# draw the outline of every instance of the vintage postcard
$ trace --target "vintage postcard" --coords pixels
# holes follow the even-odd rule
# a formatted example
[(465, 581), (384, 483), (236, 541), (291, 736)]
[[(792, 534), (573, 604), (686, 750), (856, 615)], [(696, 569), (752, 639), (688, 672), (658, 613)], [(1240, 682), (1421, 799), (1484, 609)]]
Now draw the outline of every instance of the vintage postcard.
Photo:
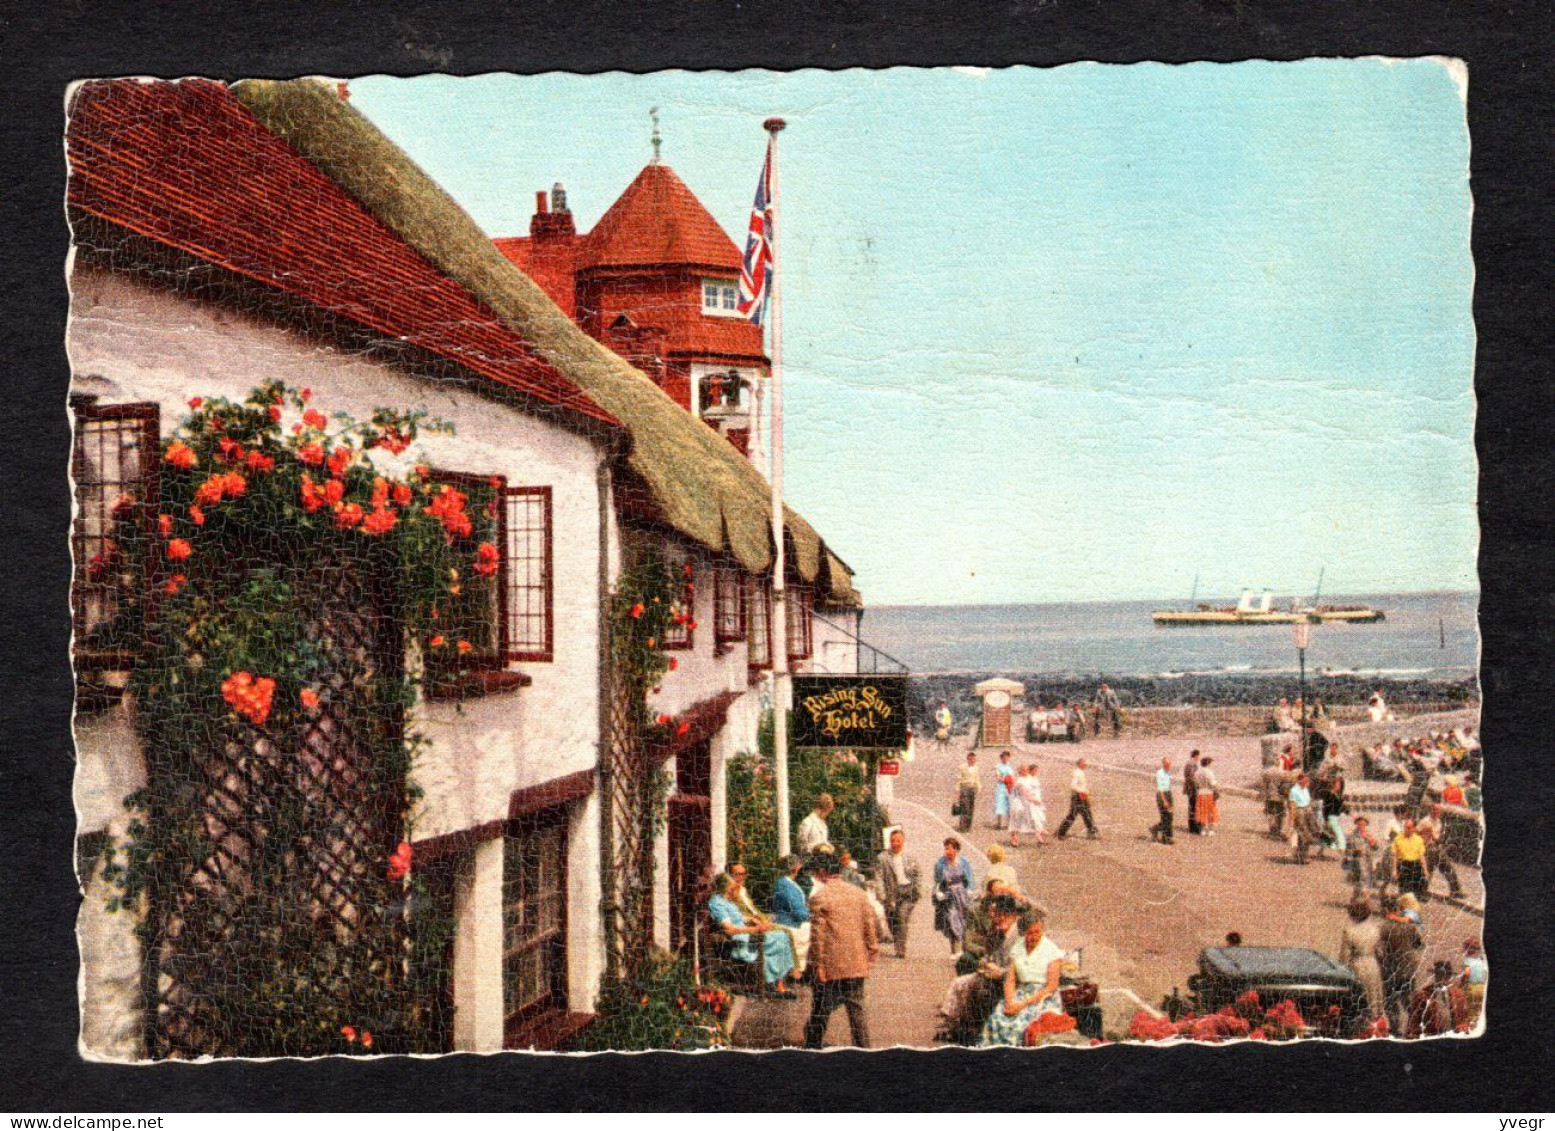
[(67, 124), (81, 1053), (110, 1061), (544, 1051), (991, 1047), (1457, 1038), (1489, 1023), (1479, 714), (1468, 73), (1455, 59), (1368, 59), (1265, 63), (771, 72), (82, 81), (69, 90)]

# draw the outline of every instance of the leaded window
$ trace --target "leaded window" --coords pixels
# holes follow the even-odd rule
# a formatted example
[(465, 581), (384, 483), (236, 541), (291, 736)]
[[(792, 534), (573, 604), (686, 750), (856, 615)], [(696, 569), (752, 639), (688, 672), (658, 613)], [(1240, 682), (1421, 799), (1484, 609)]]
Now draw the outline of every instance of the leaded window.
[(513, 822), (503, 840), (503, 1004), (506, 1027), (509, 1031), (527, 1015), (544, 1008), (563, 1008), (566, 1000), (566, 827), (564, 813), (556, 812)]
[(83, 399), (75, 404), (75, 438), (71, 465), (77, 506), (72, 533), (74, 561), (73, 611), (77, 660), (98, 667), (128, 668), (143, 644), (153, 561), (159, 420), (159, 406), (145, 403), (101, 406)]

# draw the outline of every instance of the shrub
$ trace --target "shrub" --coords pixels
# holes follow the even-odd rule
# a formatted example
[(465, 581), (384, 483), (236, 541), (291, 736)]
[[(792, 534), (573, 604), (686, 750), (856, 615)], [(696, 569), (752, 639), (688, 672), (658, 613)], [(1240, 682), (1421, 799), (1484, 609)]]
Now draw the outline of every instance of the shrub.
[(596, 1006), (596, 1019), (578, 1038), (578, 1047), (584, 1051), (611, 1051), (660, 1050), (685, 1051), (728, 1047), (727, 1020), (731, 996), (725, 988), (711, 983), (697, 986), (688, 960), (654, 949), (634, 974), (606, 985)]
[[(839, 853), (846, 848), (863, 869), (869, 868), (881, 846), (880, 836), (888, 818), (875, 799), (875, 776), (873, 762), (850, 751), (807, 749), (791, 752), (789, 766), (790, 818), (794, 832), (821, 793), (830, 793), (837, 805), (827, 822), (832, 843)], [(777, 855), (775, 779), (773, 769), (773, 721), (770, 711), (761, 722), (758, 753), (743, 753), (730, 762), (727, 783), (728, 841), (729, 859), (744, 862), (748, 871), (747, 888), (758, 905), (768, 904), (778, 872)]]

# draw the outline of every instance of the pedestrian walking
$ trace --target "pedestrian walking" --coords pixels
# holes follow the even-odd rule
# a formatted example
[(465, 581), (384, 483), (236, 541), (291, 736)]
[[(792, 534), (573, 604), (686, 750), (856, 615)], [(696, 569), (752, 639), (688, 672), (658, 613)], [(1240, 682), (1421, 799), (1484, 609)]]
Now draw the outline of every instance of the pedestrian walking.
[(1123, 721), (1120, 702), (1116, 692), (1103, 682), (1098, 690), (1095, 707), (1094, 734), (1099, 735), (1103, 718), (1110, 722), (1114, 739), (1120, 735)]
[(1418, 754), (1411, 754), (1408, 771), (1409, 783), (1404, 802), (1409, 817), (1417, 818), (1423, 814), (1425, 796), (1428, 791), (1431, 778), (1431, 769)]
[(1219, 822), (1218, 801), (1219, 797), (1217, 772), (1212, 768), (1214, 761), (1214, 757), (1203, 757), (1196, 779), (1197, 788), (1192, 804), (1201, 835), (1215, 836), (1215, 827)]
[(865, 1001), (865, 983), (880, 952), (875, 916), (864, 892), (850, 883), (835, 882), (836, 862), (829, 854), (815, 854), (808, 865), (824, 882), (810, 899), (811, 937), (809, 965), (815, 977), (810, 1014), (805, 1026), (805, 1048), (822, 1049), (826, 1027), (833, 1012), (840, 1006), (846, 1008), (854, 1047), (867, 1048), (870, 1044)]
[(1064, 840), (1077, 817), (1082, 818), (1086, 827), (1088, 839), (1098, 839), (1098, 832), (1094, 820), (1090, 800), (1090, 794), (1086, 771), (1088, 763), (1086, 759), (1080, 758), (1076, 763), (1071, 779), (1071, 797), (1069, 811), (1056, 832), (1056, 839)]
[(1160, 768), (1156, 771), (1154, 783), (1155, 789), (1155, 797), (1158, 813), (1158, 823), (1150, 829), (1152, 842), (1169, 845), (1173, 843), (1173, 798), (1170, 772), (1172, 763), (1169, 758), (1163, 758)]
[(1285, 840), (1284, 827), (1288, 810), (1288, 796), (1293, 780), (1293, 774), (1282, 758), (1281, 762), (1265, 767), (1261, 780), (1265, 814), (1268, 821), (1268, 837), (1277, 840)]
[(822, 793), (817, 797), (812, 810), (800, 823), (796, 838), (799, 851), (806, 854), (813, 852), (821, 845), (831, 843), (827, 820), (835, 808), (835, 801), (829, 793)]
[(1348, 843), (1342, 824), (1342, 818), (1348, 809), (1346, 796), (1347, 784), (1342, 771), (1337, 762), (1332, 762), (1324, 780), (1325, 786), (1322, 797), (1322, 814), (1330, 843), (1342, 855), (1347, 851)]
[(1403, 1033), (1411, 998), (1413, 994), (1423, 941), (1420, 927), (1405, 916), (1395, 898), (1383, 897), (1383, 916), (1377, 953), (1384, 986), (1385, 1005), (1389, 1023), (1395, 1033)]
[(1445, 842), (1444, 805), (1434, 804), (1431, 808), (1429, 815), (1418, 823), (1417, 829), (1427, 844), (1425, 861), (1429, 872), (1427, 883), (1439, 873), (1448, 881), (1450, 898), (1462, 898), (1463, 889)]
[(1200, 749), (1193, 749), (1183, 769), (1182, 776), (1188, 834), (1199, 835), (1202, 831), (1197, 812), (1197, 801), (1199, 788), (1198, 779), (1201, 755)]
[(1022, 834), (1031, 835), (1037, 844), (1044, 844), (1046, 832), (1046, 812), (1042, 794), (1038, 767), (1034, 764), (1028, 764), (1022, 767), (1014, 782), (1010, 826), (1010, 847), (1019, 847), (1018, 837)]
[(952, 955), (959, 952), (964, 936), (970, 893), (974, 888), (974, 878), (969, 862), (960, 855), (961, 842), (954, 836), (944, 839), (944, 855), (935, 863), (933, 896), (936, 930), (948, 937)]
[(967, 753), (966, 762), (959, 773), (957, 799), (952, 808), (952, 814), (958, 817), (959, 830), (965, 832), (971, 829), (976, 807), (976, 801), (979, 788), (979, 776), (977, 766), (977, 755), (975, 751)]
[(1317, 845), (1319, 858), (1323, 851), (1322, 827), (1316, 813), (1312, 796), (1310, 778), (1304, 773), (1298, 776), (1288, 795), (1290, 811), (1291, 833), (1294, 843), (1294, 857), (1297, 864), (1306, 865), (1312, 845)]
[(912, 914), (920, 897), (921, 870), (919, 864), (905, 855), (905, 833), (901, 828), (890, 830), (888, 840), (889, 848), (877, 854), (876, 871), (887, 922), (898, 959), (907, 957), (909, 927)]
[(1381, 924), (1373, 917), (1370, 903), (1363, 898), (1352, 901), (1347, 909), (1350, 921), (1342, 933), (1337, 960), (1352, 969), (1364, 993), (1367, 1026), (1385, 1014), (1385, 998), (1382, 971), (1378, 956), (1381, 940)]
[(994, 828), (1001, 829), (1008, 827), (1011, 809), (1011, 790), (1014, 784), (1016, 772), (1011, 762), (1011, 752), (1007, 750), (1000, 753), (1000, 761), (996, 766), (995, 821)]
[(1393, 839), (1392, 846), (1396, 882), (1401, 894), (1412, 894), (1422, 900), (1428, 897), (1427, 889), (1428, 883), (1425, 867), (1426, 841), (1420, 834), (1415, 820), (1405, 818), (1401, 832)]
[(1353, 887), (1353, 898), (1360, 899), (1374, 888), (1381, 888), (1376, 860), (1380, 842), (1371, 831), (1369, 819), (1363, 815), (1358, 815), (1353, 822), (1351, 833), (1347, 840), (1344, 861), (1344, 868)]
[(936, 740), (941, 747), (949, 746), (953, 724), (953, 716), (946, 702), (942, 701), (935, 713), (936, 733)]

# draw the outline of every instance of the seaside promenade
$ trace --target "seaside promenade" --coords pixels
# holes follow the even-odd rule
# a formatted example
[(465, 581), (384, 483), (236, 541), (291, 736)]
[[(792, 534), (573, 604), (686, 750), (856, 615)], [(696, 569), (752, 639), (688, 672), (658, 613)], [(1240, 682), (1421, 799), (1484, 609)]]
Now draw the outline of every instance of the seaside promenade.
[[(1100, 982), (1106, 1030), (1124, 1031), (1136, 1008), (1154, 1009), (1173, 989), (1185, 990), (1202, 948), (1222, 944), (1228, 931), (1238, 931), (1248, 945), (1297, 946), (1335, 955), (1345, 923), (1349, 888), (1333, 855), (1302, 866), (1294, 863), (1287, 845), (1267, 838), (1261, 800), (1235, 792), (1223, 796), (1217, 836), (1190, 837), (1183, 826), (1180, 794), (1176, 844), (1156, 845), (1146, 832), (1156, 819), (1151, 782), (1141, 771), (1170, 755), (1176, 768), (1194, 746), (1219, 758), (1257, 757), (1257, 739), (1130, 739), (1125, 738), (1016, 748), (1015, 761), (1039, 764), (1051, 831), (1067, 809), (1069, 772), (1076, 757), (1086, 756), (1101, 840), (1087, 840), (1079, 829), (1064, 841), (1006, 850), (1026, 894), (1048, 908), (1048, 931), (1067, 951), (1083, 950), (1083, 972)], [(889, 815), (908, 833), (908, 852), (924, 867), (925, 893), (913, 920), (908, 960), (883, 955), (868, 983), (872, 1047), (928, 1046), (938, 1028), (936, 1009), (954, 972), (947, 941), (934, 932), (927, 882), (944, 837), (955, 831), (980, 882), (988, 867), (986, 848), (1008, 838), (992, 826), (993, 757), (985, 754), (977, 818), (970, 833), (956, 832), (949, 808), (971, 738), (960, 735), (946, 747), (924, 742), (893, 784)], [(810, 998), (806, 989), (796, 1002), (750, 1001), (737, 1019), (733, 1040), (738, 1047), (771, 1048), (800, 1043)], [(1463, 939), (1481, 935), (1482, 919), (1471, 907), (1434, 899), (1424, 907), (1426, 945), (1421, 968), (1437, 958), (1459, 960)], [(1460, 868), (1469, 905), (1482, 906), (1484, 895), (1478, 868)], [(837, 1011), (827, 1034), (828, 1047), (848, 1044), (845, 1013)]]

